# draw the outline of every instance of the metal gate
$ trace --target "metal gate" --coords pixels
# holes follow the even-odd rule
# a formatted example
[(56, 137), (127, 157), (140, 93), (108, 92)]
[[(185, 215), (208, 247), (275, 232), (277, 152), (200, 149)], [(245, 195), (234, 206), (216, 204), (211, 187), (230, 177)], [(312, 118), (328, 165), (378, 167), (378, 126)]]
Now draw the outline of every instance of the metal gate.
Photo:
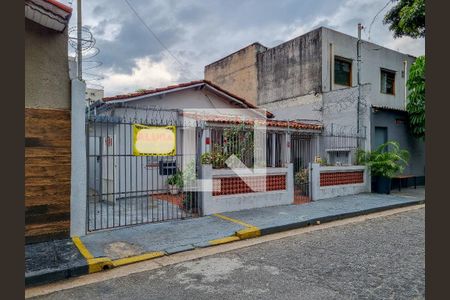
[[(171, 112), (157, 118), (136, 119), (137, 112), (132, 113), (135, 119), (126, 118), (130, 111), (125, 110), (122, 117), (103, 116), (89, 117), (86, 124), (87, 156), (87, 232), (132, 225), (195, 217), (201, 215), (201, 208), (199, 196), (195, 186), (195, 181), (198, 173), (199, 157), (198, 153), (201, 131), (200, 127), (195, 124), (187, 124), (179, 119)], [(138, 155), (133, 152), (133, 124), (149, 126), (176, 126), (176, 153), (169, 156), (152, 156)]]
[(294, 183), (294, 203), (301, 203), (310, 201), (310, 184), (309, 167), (309, 163), (314, 161), (314, 158), (317, 153), (317, 149), (316, 145), (312, 139), (312, 136), (299, 133), (291, 133), (291, 162), (293, 163)]

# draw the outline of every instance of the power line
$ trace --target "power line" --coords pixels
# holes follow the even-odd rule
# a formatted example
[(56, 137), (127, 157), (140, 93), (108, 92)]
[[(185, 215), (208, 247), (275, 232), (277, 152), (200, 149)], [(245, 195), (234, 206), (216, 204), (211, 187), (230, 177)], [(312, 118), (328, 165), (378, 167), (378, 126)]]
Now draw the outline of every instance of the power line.
[(128, 0), (124, 0), (124, 1), (133, 12), (139, 20), (144, 26), (147, 30), (170, 55), (182, 68), (183, 70), (188, 72), (189, 74), (195, 78), (197, 77), (189, 70), (187, 68), (186, 70), (184, 65), (178, 59), (159, 38), (156, 34), (145, 22), (140, 16), (129, 1)]
[(370, 40), (370, 35), (372, 26), (374, 23), (379, 14), (392, 2), (394, 1), (390, 0), (383, 6), (383, 8), (379, 10), (372, 20), (369, 27), (368, 36), (368, 40)]

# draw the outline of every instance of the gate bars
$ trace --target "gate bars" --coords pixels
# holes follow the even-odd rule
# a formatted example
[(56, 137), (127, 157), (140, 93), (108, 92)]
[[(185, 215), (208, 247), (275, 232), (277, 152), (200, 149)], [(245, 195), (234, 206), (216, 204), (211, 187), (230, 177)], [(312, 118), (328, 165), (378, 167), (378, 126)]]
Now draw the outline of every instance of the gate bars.
[[(102, 116), (91, 117), (87, 118), (86, 127), (87, 149), (87, 232), (132, 225), (195, 217), (201, 214), (199, 195), (193, 182), (197, 179), (199, 158), (196, 152), (201, 131), (197, 124), (187, 124), (176, 118), (170, 117), (148, 120), (135, 118), (127, 121), (120, 117)], [(176, 125), (176, 154), (172, 156), (133, 156), (133, 124), (165, 126)], [(168, 183), (175, 183), (171, 188)]]

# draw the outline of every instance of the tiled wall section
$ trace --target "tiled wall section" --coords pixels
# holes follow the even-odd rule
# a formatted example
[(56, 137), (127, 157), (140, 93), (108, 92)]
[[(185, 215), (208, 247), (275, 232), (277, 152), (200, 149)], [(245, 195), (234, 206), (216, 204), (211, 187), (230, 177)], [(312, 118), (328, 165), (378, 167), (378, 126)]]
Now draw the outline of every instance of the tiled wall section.
[(364, 172), (362, 171), (354, 171), (352, 172), (341, 172), (321, 173), (320, 176), (320, 185), (321, 187), (326, 186), (343, 185), (348, 184), (353, 184), (364, 183)]
[[(251, 193), (255, 192), (239, 177), (226, 177), (222, 178), (213, 178), (213, 196), (226, 195), (238, 194), (247, 193)], [(250, 183), (258, 192), (260, 189), (255, 187), (262, 187), (265, 179), (266, 183), (266, 191), (285, 190), (286, 188), (286, 175), (270, 175), (268, 176), (257, 176), (246, 178), (246, 181)], [(218, 189), (220, 183), (220, 192)]]

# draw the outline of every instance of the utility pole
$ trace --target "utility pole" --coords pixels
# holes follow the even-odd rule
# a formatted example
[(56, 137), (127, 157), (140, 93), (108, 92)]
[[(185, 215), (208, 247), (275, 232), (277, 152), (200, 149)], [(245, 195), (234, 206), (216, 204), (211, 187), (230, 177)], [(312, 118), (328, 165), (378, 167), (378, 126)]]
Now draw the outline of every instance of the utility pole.
[(361, 92), (361, 79), (360, 81), (361, 75), (361, 41), (362, 43), (361, 36), (361, 32), (363, 28), (363, 27), (360, 22), (359, 24), (358, 22), (358, 31), (357, 52), (357, 81), (358, 89), (357, 110), (357, 133), (358, 137), (357, 139), (358, 143), (358, 147), (359, 147), (359, 143), (360, 125), (360, 112)]
[(78, 78), (81, 82), (82, 80), (82, 30), (82, 7), (81, 0), (77, 0), (77, 72)]

